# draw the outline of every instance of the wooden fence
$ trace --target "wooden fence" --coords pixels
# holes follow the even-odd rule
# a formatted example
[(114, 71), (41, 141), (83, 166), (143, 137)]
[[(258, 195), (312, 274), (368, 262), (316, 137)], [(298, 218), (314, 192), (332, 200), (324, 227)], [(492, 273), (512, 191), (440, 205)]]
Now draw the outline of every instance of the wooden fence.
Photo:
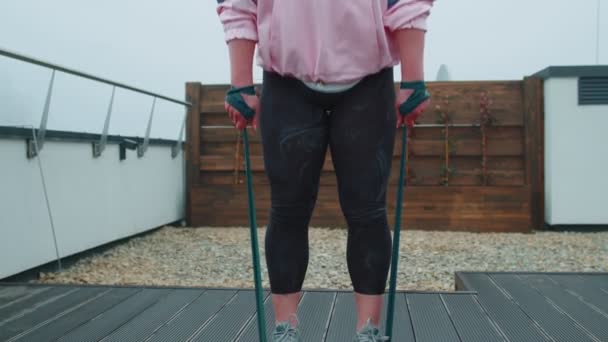
[[(420, 126), (411, 131), (407, 153), (407, 180), (403, 211), (403, 226), (409, 229), (488, 231), (513, 231), (524, 232), (540, 228), (543, 222), (542, 115), (542, 79), (527, 78), (522, 81), (456, 82), (432, 82), (428, 84), (434, 102), (419, 120)], [(204, 86), (199, 83), (187, 83), (187, 98), (194, 104), (188, 114), (187, 131), (187, 168), (188, 198), (187, 219), (192, 226), (246, 226), (248, 222), (241, 139), (238, 131), (231, 127), (223, 106), (223, 98), (228, 86), (220, 85)], [(345, 221), (340, 210), (331, 158), (328, 154), (322, 175), (319, 195), (311, 226), (345, 227)], [(259, 225), (267, 224), (270, 201), (268, 181), (264, 173), (260, 136), (250, 130), (253, 176)], [(400, 142), (397, 138), (388, 197), (390, 221), (394, 220), (394, 204), (396, 196)]]

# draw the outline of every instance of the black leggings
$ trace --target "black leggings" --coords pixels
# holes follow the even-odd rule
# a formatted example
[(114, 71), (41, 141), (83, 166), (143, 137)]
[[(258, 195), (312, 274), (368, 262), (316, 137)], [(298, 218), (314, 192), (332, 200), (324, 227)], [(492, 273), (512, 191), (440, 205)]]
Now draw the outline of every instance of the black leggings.
[(313, 91), (298, 80), (269, 72), (264, 72), (260, 120), (265, 168), (271, 187), (271, 200), (270, 219), (265, 238), (265, 249), (272, 294), (286, 294), (301, 291), (308, 263), (308, 226), (318, 193), (320, 174), (329, 145), (337, 179), (340, 204), (348, 225), (347, 260), (348, 268), (355, 292), (363, 294), (384, 294), (391, 256), (391, 238), (387, 220), (386, 201), (387, 181), (390, 173), (396, 128), (395, 99), (392, 67), (365, 78), (347, 91), (331, 94)]

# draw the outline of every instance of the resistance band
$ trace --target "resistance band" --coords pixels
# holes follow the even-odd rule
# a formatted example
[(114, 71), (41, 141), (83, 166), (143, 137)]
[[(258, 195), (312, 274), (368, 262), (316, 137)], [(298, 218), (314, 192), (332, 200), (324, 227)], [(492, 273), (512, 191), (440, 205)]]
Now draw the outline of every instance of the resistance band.
[(400, 237), (402, 204), (405, 179), (405, 163), (406, 155), (407, 133), (407, 126), (404, 126), (402, 132), (402, 139), (401, 154), (399, 176), (399, 185), (397, 193), (396, 209), (395, 214), (395, 220), (391, 261), (390, 274), (389, 296), (388, 300), (386, 320), (386, 328), (385, 335), (392, 339), (394, 311), (396, 288), (398, 265), (399, 251)]
[(266, 342), (266, 334), (265, 313), (263, 301), (263, 293), (261, 277), (261, 270), (258, 243), (257, 228), (254, 197), (250, 163), (249, 144), (247, 129), (242, 129), (245, 161), (245, 167), (247, 183), (248, 203), (250, 227), (251, 243), (254, 273), (255, 291), (257, 311), (257, 317), (259, 340), (261, 342)]

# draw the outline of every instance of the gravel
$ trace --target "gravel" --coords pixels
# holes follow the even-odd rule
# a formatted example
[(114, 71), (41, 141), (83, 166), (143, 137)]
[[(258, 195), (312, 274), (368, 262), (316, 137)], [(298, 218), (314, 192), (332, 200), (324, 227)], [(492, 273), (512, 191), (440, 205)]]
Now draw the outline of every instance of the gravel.
[[(508, 233), (482, 233), (427, 231), (408, 231), (403, 231), (400, 252), (398, 288), (403, 290), (438, 291), (454, 291), (454, 272), (463, 271), (608, 272), (608, 232), (592, 233), (548, 232), (540, 231), (530, 234)], [(124, 243), (96, 255), (84, 258), (61, 272), (42, 274), (38, 282), (51, 283), (130, 285), (152, 285), (253, 288), (253, 280), (248, 228), (187, 228), (165, 227), (152, 233), (131, 239)], [(346, 263), (346, 229), (310, 228), (310, 258), (304, 288), (352, 289)], [(264, 228), (259, 228), (264, 286), (269, 286), (263, 254)]]

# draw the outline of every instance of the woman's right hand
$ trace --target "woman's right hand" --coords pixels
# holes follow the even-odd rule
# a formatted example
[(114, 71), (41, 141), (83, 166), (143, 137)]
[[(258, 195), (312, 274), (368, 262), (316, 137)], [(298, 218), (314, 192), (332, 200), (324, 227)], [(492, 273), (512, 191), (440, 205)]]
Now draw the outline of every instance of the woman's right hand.
[(424, 81), (419, 81), (403, 82), (400, 83), (400, 88), (396, 97), (396, 112), (398, 113), (397, 124), (397, 128), (404, 126), (411, 128), (414, 126), (416, 120), (426, 109), (430, 103), (430, 95), (426, 88)]
[(241, 130), (247, 127), (247, 126), (251, 126), (255, 131), (257, 129), (257, 125), (259, 112), (259, 98), (257, 94), (253, 95), (245, 94), (241, 93), (240, 95), (245, 103), (255, 114), (249, 119), (227, 101), (225, 101), (224, 106), (232, 122), (237, 129)]
[(397, 128), (405, 126), (412, 129), (416, 121), (425, 110), (426, 110), (430, 103), (430, 99), (427, 99), (417, 105), (407, 113), (403, 112), (404, 105), (410, 98), (415, 91), (412, 89), (400, 89), (397, 94), (396, 99), (396, 112), (398, 113), (397, 118)]
[(231, 88), (227, 93), (225, 104), (225, 108), (228, 113), (231, 120), (237, 129), (244, 129), (249, 125), (256, 129), (259, 109), (259, 94), (257, 93), (253, 84), (253, 73), (252, 68), (253, 62), (253, 58), (256, 42), (251, 40), (241, 39), (233, 39), (228, 43), (229, 49), (231, 72)]

